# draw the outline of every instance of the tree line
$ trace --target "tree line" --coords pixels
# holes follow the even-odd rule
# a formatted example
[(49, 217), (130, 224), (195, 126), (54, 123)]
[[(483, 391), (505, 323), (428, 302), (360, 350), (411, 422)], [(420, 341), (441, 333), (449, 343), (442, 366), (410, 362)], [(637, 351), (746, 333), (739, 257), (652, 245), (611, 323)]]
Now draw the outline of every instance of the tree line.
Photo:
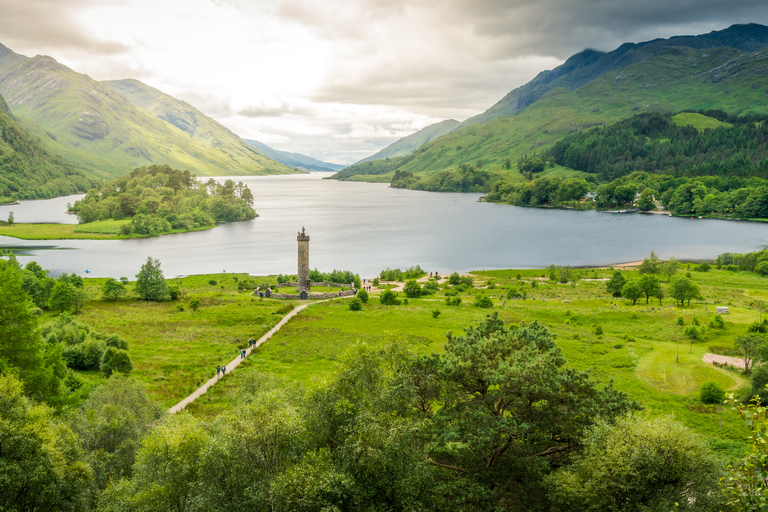
[(154, 165), (135, 169), (129, 174), (109, 181), (101, 189), (90, 189), (85, 197), (71, 206), (71, 211), (77, 213), (79, 222), (84, 223), (110, 219), (118, 220), (131, 219), (131, 223), (121, 226), (121, 234), (156, 234), (177, 229), (192, 229), (213, 225), (217, 223), (253, 219), (256, 215), (253, 206), (253, 195), (249, 188), (241, 182), (235, 183), (228, 178), (223, 184), (211, 179), (203, 183), (188, 171), (175, 170), (166, 165)]
[(569, 135), (555, 143), (546, 155), (557, 164), (596, 175), (601, 182), (607, 182), (637, 171), (678, 176), (737, 176), (747, 178), (756, 176), (768, 179), (768, 128), (766, 115), (733, 116), (721, 111), (699, 111), (699, 113), (727, 122), (731, 125), (700, 131), (690, 125), (679, 126), (672, 122), (672, 113), (649, 113), (637, 115), (610, 125), (582, 131)]

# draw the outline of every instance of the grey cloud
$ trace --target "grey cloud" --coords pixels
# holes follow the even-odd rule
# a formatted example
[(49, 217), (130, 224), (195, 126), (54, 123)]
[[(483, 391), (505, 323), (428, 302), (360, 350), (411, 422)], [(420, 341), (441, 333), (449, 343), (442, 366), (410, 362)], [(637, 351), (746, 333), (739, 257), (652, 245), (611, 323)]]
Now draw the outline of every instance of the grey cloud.
[(73, 14), (77, 10), (95, 2), (95, 0), (36, 0), (32, 1), (0, 0), (0, 32), (3, 38), (3, 43), (22, 53), (37, 53), (50, 54), (62, 49), (75, 49), (86, 50), (93, 54), (114, 54), (126, 52), (129, 48), (117, 41), (106, 41), (91, 37), (85, 27), (80, 26)]

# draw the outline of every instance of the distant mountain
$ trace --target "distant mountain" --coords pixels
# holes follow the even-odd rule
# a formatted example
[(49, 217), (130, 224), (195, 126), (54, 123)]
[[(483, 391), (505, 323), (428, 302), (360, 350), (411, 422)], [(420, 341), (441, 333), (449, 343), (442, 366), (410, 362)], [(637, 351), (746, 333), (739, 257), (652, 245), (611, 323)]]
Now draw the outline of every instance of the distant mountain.
[(22, 199), (33, 199), (48, 198), (81, 192), (85, 192), (90, 188), (97, 186), (97, 181), (87, 177), (72, 165), (49, 151), (44, 146), (28, 133), (15, 121), (4, 99), (0, 95), (0, 204)]
[(242, 139), (247, 143), (263, 154), (287, 166), (308, 171), (331, 172), (336, 172), (346, 167), (345, 165), (324, 162), (302, 154), (276, 150), (258, 141), (247, 139)]
[(373, 155), (359, 161), (354, 165), (369, 161), (385, 159), (408, 155), (428, 142), (448, 133), (458, 128), (461, 123), (453, 119), (449, 119), (428, 126), (408, 136), (402, 138)]
[[(198, 121), (203, 128), (193, 135), (135, 105), (110, 85), (96, 81), (87, 76), (76, 72), (47, 56), (23, 57), (0, 45), (0, 94), (4, 95), (10, 109), (28, 131), (39, 137), (45, 145), (91, 175), (102, 177), (124, 174), (134, 168), (154, 164), (166, 164), (179, 169), (187, 169), (198, 175), (247, 175), (291, 173), (295, 171), (260, 154), (233, 134), (197, 111), (188, 118)], [(172, 108), (184, 102), (167, 100)], [(145, 86), (147, 96), (154, 90)], [(164, 100), (171, 98), (156, 91)]]
[(485, 113), (464, 122), (460, 128), (427, 143), (412, 154), (384, 161), (380, 160), (350, 166), (335, 177), (353, 180), (355, 175), (390, 175), (398, 170), (429, 176), (443, 170), (456, 170), (461, 163), (478, 164), (481, 160), (484, 170), (503, 170), (506, 159), (511, 161), (513, 168), (519, 158), (545, 148), (569, 133), (591, 126), (610, 123), (644, 112), (663, 111), (675, 112), (687, 109), (721, 109), (734, 114), (768, 113), (768, 28), (760, 25), (737, 25), (725, 30), (700, 36), (687, 36), (636, 44), (625, 44), (609, 54), (587, 50), (572, 57), (558, 68), (541, 73), (529, 83), (511, 92)]
[(535, 102), (548, 91), (560, 87), (574, 90), (610, 72), (636, 64), (682, 47), (704, 50), (715, 48), (728, 47), (752, 53), (768, 46), (768, 27), (756, 24), (745, 25), (734, 25), (726, 29), (696, 36), (681, 36), (638, 43), (626, 43), (611, 52), (605, 53), (589, 49), (574, 55), (557, 68), (539, 73), (532, 81), (510, 92), (501, 100), (483, 113), (463, 122), (462, 126), (486, 122), (500, 116), (511, 115)]

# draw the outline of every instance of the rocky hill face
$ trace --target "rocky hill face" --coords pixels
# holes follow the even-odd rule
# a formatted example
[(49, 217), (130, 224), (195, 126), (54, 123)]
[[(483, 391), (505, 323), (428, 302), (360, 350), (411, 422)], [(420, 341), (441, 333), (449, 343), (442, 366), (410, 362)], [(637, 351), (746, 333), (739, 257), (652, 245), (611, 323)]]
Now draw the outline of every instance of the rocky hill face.
[(245, 175), (290, 173), (292, 169), (262, 155), (248, 146), (235, 135), (211, 120), (209, 131), (215, 134), (207, 138), (197, 137), (135, 105), (113, 87), (76, 72), (47, 56), (23, 57), (2, 46), (0, 50), (0, 94), (4, 95), (11, 111), (23, 122), (24, 126), (53, 151), (92, 175), (102, 177), (121, 175), (134, 168), (151, 164), (165, 164), (201, 175)]

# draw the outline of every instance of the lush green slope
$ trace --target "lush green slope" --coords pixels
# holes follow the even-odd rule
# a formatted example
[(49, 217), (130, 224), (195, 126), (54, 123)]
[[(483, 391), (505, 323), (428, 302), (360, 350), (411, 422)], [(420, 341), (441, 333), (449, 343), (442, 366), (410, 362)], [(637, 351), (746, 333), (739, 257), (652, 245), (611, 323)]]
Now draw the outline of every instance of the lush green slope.
[(0, 204), (21, 199), (47, 198), (85, 191), (96, 185), (96, 181), (87, 177), (66, 161), (50, 152), (39, 142), (16, 123), (1, 95), (0, 98)]
[(768, 49), (751, 52), (730, 48), (703, 49), (675, 46), (656, 56), (600, 77), (574, 90), (561, 87), (547, 92), (533, 104), (513, 115), (500, 117), (485, 123), (469, 125), (424, 145), (411, 155), (388, 161), (368, 162), (345, 169), (345, 177), (361, 174), (389, 174), (397, 170), (410, 172), (416, 175), (431, 175), (443, 170), (455, 170), (461, 163), (474, 163), (481, 159), (486, 170), (501, 170), (507, 159), (515, 162), (524, 155), (543, 150), (566, 135), (591, 126), (610, 123), (644, 112), (692, 110), (719, 108), (732, 113), (768, 113), (766, 90), (768, 63)]
[(240, 140), (238, 149), (228, 143), (219, 147), (204, 143), (169, 123), (155, 117), (147, 111), (135, 106), (113, 88), (74, 71), (45, 56), (26, 58), (0, 46), (0, 90), (16, 116), (25, 120), (24, 126), (52, 150), (92, 175), (99, 176), (117, 176), (139, 166), (154, 164), (167, 164), (177, 168), (188, 169), (199, 175), (232, 175), (288, 173), (290, 169), (251, 150)]
[(589, 49), (572, 56), (562, 65), (552, 70), (543, 71), (530, 82), (510, 92), (501, 100), (485, 112), (464, 122), (462, 126), (486, 122), (497, 117), (511, 115), (532, 104), (551, 90), (560, 87), (574, 90), (608, 73), (636, 64), (682, 47), (704, 50), (723, 47), (735, 48), (747, 52), (752, 52), (768, 47), (768, 27), (756, 24), (734, 25), (726, 29), (696, 36), (681, 36), (638, 43), (626, 43), (611, 52), (605, 53)]
[(332, 172), (338, 172), (346, 166), (337, 164), (321, 161), (305, 155), (297, 153), (276, 150), (260, 142), (254, 140), (244, 139), (245, 143), (253, 147), (263, 154), (273, 159), (290, 167), (309, 171)]
[(171, 124), (177, 128), (185, 132), (209, 148), (219, 148), (226, 152), (236, 161), (246, 166), (252, 166), (256, 163), (268, 169), (273, 169), (283, 171), (272, 156), (260, 152), (231, 131), (186, 102), (177, 99), (134, 79), (127, 79), (104, 82), (114, 89), (136, 106), (148, 111), (156, 117)]

